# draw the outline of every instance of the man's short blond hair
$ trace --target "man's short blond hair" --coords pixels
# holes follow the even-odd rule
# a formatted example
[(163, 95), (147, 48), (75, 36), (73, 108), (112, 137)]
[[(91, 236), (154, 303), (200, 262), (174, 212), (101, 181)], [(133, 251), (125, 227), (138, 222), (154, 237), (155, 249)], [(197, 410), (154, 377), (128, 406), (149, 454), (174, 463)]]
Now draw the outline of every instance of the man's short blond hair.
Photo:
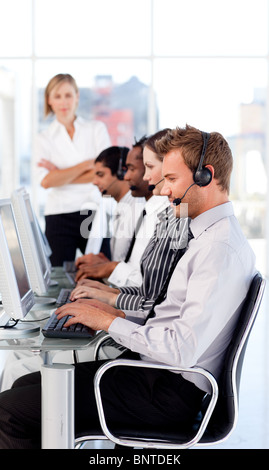
[[(166, 135), (155, 143), (158, 153), (164, 156), (171, 151), (179, 149), (180, 150), (185, 163), (191, 170), (194, 173), (198, 166), (203, 146), (203, 136), (200, 130), (190, 126), (188, 125), (184, 128), (178, 128), (168, 131)], [(208, 143), (203, 164), (203, 166), (208, 165), (212, 165), (214, 168), (214, 177), (218, 182), (223, 191), (227, 191), (229, 194), (230, 186), (230, 181), (233, 164), (233, 159), (231, 150), (228, 143), (220, 133), (211, 131)]]

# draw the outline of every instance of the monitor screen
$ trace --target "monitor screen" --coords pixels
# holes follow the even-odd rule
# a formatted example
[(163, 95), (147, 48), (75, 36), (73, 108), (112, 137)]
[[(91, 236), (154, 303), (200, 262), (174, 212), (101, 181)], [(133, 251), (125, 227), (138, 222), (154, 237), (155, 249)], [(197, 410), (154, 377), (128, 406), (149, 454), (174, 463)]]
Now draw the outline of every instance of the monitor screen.
[(47, 261), (51, 270), (51, 266), (50, 257), (52, 253), (52, 251), (49, 243), (48, 240), (39, 223), (37, 216), (35, 216), (37, 227), (38, 225), (38, 229), (41, 236), (42, 244), (42, 249), (44, 250)]
[(31, 205), (30, 200), (28, 195), (25, 195), (24, 199), (27, 212), (31, 227), (34, 237), (39, 257), (40, 263), (40, 264), (44, 277), (46, 273), (48, 268), (44, 255), (44, 252), (42, 248), (41, 241), (40, 233), (37, 225), (35, 216)]
[(31, 285), (34, 292), (39, 296), (41, 296), (47, 293), (50, 282), (50, 278), (51, 266), (44, 249), (44, 245), (42, 239), (35, 214), (32, 207), (29, 194), (25, 190), (24, 188), (20, 188), (12, 193), (11, 199), (15, 215), (26, 264), (29, 275)]
[(1, 206), (1, 217), (11, 258), (18, 286), (20, 297), (23, 298), (27, 294), (30, 289), (30, 285), (20, 244), (18, 238), (18, 236), (15, 224), (11, 205), (8, 204)]
[(23, 318), (28, 312), (34, 304), (34, 296), (31, 288), (23, 253), (13, 211), (12, 205), (10, 200), (1, 200), (0, 203), (0, 289), (2, 300), (2, 306), (5, 313), (10, 317), (16, 319)]

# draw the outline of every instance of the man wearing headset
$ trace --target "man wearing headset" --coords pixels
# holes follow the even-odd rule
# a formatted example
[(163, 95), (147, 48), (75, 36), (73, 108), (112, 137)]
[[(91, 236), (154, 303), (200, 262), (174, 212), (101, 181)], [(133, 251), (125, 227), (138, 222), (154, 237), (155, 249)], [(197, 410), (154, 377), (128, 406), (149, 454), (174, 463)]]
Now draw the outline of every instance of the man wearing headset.
[[(111, 203), (111, 197), (113, 205), (110, 204), (108, 209), (112, 209), (110, 214), (106, 215), (111, 216), (110, 225), (107, 229), (107, 234), (112, 236), (102, 240), (106, 242), (106, 253), (103, 249), (103, 243), (100, 249), (101, 253), (95, 254), (89, 253), (80, 257), (76, 260), (76, 267), (91, 265), (95, 265), (101, 262), (118, 261), (124, 260), (128, 251), (136, 224), (139, 216), (145, 204), (145, 197), (134, 198), (131, 193), (128, 183), (124, 178), (126, 171), (126, 159), (129, 151), (128, 147), (111, 146), (101, 152), (96, 159), (94, 163), (94, 173), (93, 184), (97, 186), (105, 200), (107, 197)], [(102, 218), (99, 219), (99, 226), (103, 222)], [(89, 239), (89, 244), (91, 247), (91, 233)], [(106, 205), (104, 202), (104, 213), (106, 209)], [(94, 232), (94, 225), (91, 231)], [(108, 253), (108, 257), (103, 255)]]
[[(84, 278), (97, 279), (102, 279), (107, 278), (108, 283), (114, 286), (140, 286), (142, 281), (142, 276), (140, 268), (140, 259), (154, 232), (155, 227), (158, 222), (158, 213), (170, 205), (167, 197), (154, 196), (147, 182), (143, 179), (145, 168), (143, 161), (143, 145), (147, 138), (143, 137), (138, 142), (137, 140), (128, 153), (126, 160), (126, 171), (124, 175), (124, 180), (128, 184), (133, 198), (137, 201), (135, 209), (135, 214), (140, 213), (134, 230), (134, 224), (129, 224), (135, 235), (130, 246), (125, 259), (112, 261), (92, 266), (89, 264), (81, 265), (78, 258), (78, 271), (75, 279), (76, 283)], [(145, 203), (142, 211), (140, 202), (142, 197)], [(131, 213), (127, 213), (125, 217), (126, 222)], [(110, 190), (114, 187), (111, 185)]]
[[(164, 156), (163, 171), (165, 182), (162, 192), (174, 206), (177, 217), (190, 216), (190, 240), (186, 252), (182, 252), (169, 282), (166, 297), (157, 299), (150, 313), (142, 319), (137, 311), (129, 318), (123, 312), (94, 300), (80, 300), (59, 308), (58, 317), (68, 314), (73, 316), (69, 323), (81, 322), (96, 330), (107, 330), (114, 340), (127, 348), (126, 357), (184, 367), (203, 367), (218, 377), (222, 364), (223, 354), (230, 340), (239, 310), (255, 272), (255, 257), (239, 226), (228, 198), (232, 161), (231, 151), (225, 139), (218, 133), (207, 134), (189, 126), (170, 131), (158, 144), (158, 152)], [(143, 429), (149, 426), (178, 426), (192, 423), (200, 407), (204, 394), (211, 391), (206, 380), (192, 375), (180, 374), (158, 369), (133, 368), (125, 366), (111, 369), (102, 377), (101, 391), (108, 427), (129, 425)], [(40, 447), (40, 376), (36, 374), (20, 379), (11, 390), (0, 395), (0, 448)], [(99, 425), (92, 380), (95, 372), (100, 366), (100, 361), (76, 365), (76, 391), (75, 395), (76, 433)]]

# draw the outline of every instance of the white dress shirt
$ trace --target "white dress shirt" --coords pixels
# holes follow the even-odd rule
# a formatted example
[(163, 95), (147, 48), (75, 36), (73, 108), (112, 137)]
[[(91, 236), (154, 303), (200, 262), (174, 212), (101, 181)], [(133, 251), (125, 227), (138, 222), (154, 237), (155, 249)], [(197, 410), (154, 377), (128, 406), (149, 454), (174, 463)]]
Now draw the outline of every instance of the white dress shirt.
[[(223, 353), (228, 345), (238, 314), (239, 308), (245, 297), (252, 279), (255, 273), (255, 256), (243, 234), (233, 212), (232, 204), (228, 202), (206, 212), (191, 221), (190, 227), (194, 236), (190, 242), (187, 251), (177, 264), (169, 284), (166, 299), (160, 304), (155, 307), (155, 316), (147, 321), (144, 325), (138, 325), (141, 320), (134, 311), (131, 319), (116, 318), (112, 323), (109, 329), (109, 333), (114, 340), (133, 351), (140, 353), (142, 359), (173, 365), (185, 367), (201, 366), (211, 372), (217, 379), (221, 366)], [(206, 379), (193, 375), (184, 377), (193, 382), (201, 389), (210, 392)]]
[(98, 207), (94, 216), (85, 251), (85, 254), (91, 253), (96, 254), (100, 253), (101, 246), (104, 238), (110, 233), (110, 229), (109, 225), (111, 216), (116, 209), (117, 203), (115, 199), (111, 197), (101, 197)]
[(137, 198), (132, 196), (131, 191), (128, 191), (122, 199), (117, 204), (111, 219), (112, 224), (111, 231), (112, 236), (110, 242), (111, 257), (112, 261), (124, 261), (131, 242), (138, 219), (144, 207), (146, 202), (144, 198)]
[(120, 261), (124, 260), (128, 250), (138, 218), (145, 205), (145, 198), (133, 197), (129, 190), (118, 203), (112, 196), (103, 196), (96, 214), (93, 221), (87, 244), (85, 253), (92, 253), (96, 254), (100, 252), (103, 238), (107, 237), (110, 238), (111, 261)]
[(137, 233), (135, 243), (129, 260), (127, 263), (123, 261), (117, 265), (108, 279), (108, 283), (118, 287), (129, 286), (140, 286), (142, 282), (142, 276), (140, 266), (140, 261), (144, 251), (154, 232), (158, 219), (157, 214), (163, 210), (170, 204), (166, 196), (152, 196), (145, 204), (144, 209), (146, 210), (146, 214), (143, 219), (142, 223)]
[[(60, 169), (64, 169), (75, 165), (89, 159), (95, 159), (99, 154), (103, 150), (111, 145), (109, 135), (105, 125), (100, 121), (87, 121), (78, 116), (74, 122), (75, 130), (72, 140), (66, 130), (65, 126), (55, 119), (50, 125), (37, 136), (35, 148), (35, 159), (37, 164), (39, 160), (43, 158), (50, 161)], [(68, 184), (46, 190), (46, 196), (45, 215), (73, 212), (79, 211), (86, 208), (95, 209), (101, 197), (98, 188), (91, 183), (84, 184)], [(40, 167), (36, 167), (36, 179), (40, 183), (47, 174), (48, 170)]]

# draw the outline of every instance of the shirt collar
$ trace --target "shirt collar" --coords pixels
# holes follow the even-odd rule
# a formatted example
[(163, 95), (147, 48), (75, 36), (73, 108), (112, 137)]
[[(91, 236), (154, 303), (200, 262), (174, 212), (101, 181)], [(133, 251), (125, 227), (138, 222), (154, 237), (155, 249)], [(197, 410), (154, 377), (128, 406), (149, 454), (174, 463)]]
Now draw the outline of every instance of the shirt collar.
[(152, 195), (146, 202), (144, 207), (146, 210), (147, 215), (151, 214), (158, 211), (158, 212), (163, 210), (164, 209), (169, 205), (169, 201), (167, 197), (165, 196), (156, 196)]
[(228, 202), (217, 206), (201, 214), (194, 219), (191, 220), (190, 227), (193, 234), (194, 238), (198, 238), (201, 234), (203, 232), (208, 228), (223, 218), (233, 216), (234, 214), (232, 202)]
[(84, 123), (86, 121), (80, 116), (76, 116), (76, 118), (74, 122), (74, 125), (76, 129)]
[(115, 209), (115, 215), (120, 215), (123, 209), (124, 211), (126, 207), (126, 204), (131, 204), (133, 196), (131, 195), (131, 191), (128, 191), (117, 203)]
[(127, 203), (132, 200), (133, 197), (130, 190), (120, 199), (121, 200), (117, 203), (119, 204), (123, 203)]
[[(61, 123), (55, 118), (50, 125), (48, 129), (49, 134), (52, 136), (59, 132), (63, 129), (65, 130), (65, 126)], [(79, 116), (75, 119), (74, 123), (75, 129), (78, 129), (79, 126), (83, 124), (84, 120), (84, 119)]]

